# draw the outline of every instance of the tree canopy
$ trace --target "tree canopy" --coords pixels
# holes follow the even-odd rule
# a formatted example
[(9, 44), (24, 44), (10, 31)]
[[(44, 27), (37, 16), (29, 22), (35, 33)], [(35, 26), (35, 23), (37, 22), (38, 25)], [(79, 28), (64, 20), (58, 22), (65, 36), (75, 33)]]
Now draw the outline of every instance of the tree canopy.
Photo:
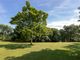
[(29, 1), (26, 1), (26, 5), (23, 7), (21, 12), (18, 12), (16, 16), (12, 17), (12, 20), (10, 22), (11, 24), (15, 24), (16, 26), (15, 31), (17, 34), (18, 37), (19, 35), (19, 39), (24, 40), (22, 39), (27, 40), (31, 40), (32, 42), (32, 38), (36, 37), (37, 36), (45, 35), (46, 31), (46, 23), (47, 25), (46, 20), (48, 16), (48, 14), (47, 13), (42, 11), (43, 10), (38, 10), (31, 6)]

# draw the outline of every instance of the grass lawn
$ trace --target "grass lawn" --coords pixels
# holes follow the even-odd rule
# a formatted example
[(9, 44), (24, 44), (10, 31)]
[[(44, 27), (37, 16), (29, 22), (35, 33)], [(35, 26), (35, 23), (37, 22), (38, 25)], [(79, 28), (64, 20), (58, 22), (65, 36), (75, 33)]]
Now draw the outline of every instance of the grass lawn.
[(0, 42), (0, 60), (80, 60), (80, 43), (78, 42), (64, 42), (50, 43), (33, 43), (32, 47), (29, 43), (20, 43), (6, 42)]

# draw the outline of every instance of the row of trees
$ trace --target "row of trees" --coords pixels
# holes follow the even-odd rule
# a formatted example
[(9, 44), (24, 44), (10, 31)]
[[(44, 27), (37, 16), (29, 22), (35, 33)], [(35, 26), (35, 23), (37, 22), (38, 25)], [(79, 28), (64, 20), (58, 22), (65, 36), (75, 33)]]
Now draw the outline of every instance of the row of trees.
[(29, 2), (27, 1), (26, 0), (26, 5), (23, 7), (21, 12), (18, 12), (16, 16), (12, 17), (12, 21), (11, 19), (10, 23), (16, 25), (15, 29), (13, 29), (10, 27), (6, 25), (0, 25), (0, 39), (3, 40), (18, 41), (25, 42), (26, 41), (31, 42), (31, 45), (33, 41), (36, 42), (51, 42), (56, 41), (54, 42), (61, 41), (80, 41), (80, 37), (79, 39), (80, 35), (80, 26), (72, 25), (68, 26), (64, 26), (64, 28), (60, 30), (53, 28), (48, 28), (46, 27), (47, 23), (46, 20), (48, 16), (48, 14), (47, 13), (40, 10), (38, 10), (31, 6)]
[(64, 26), (64, 27), (65, 28), (60, 30), (61, 38), (62, 41), (80, 41), (80, 24), (79, 26), (75, 25), (71, 24), (73, 25), (68, 26)]
[[(47, 34), (42, 33), (44, 34), (40, 33), (38, 33), (33, 35), (34, 34), (30, 34), (30, 31), (24, 30), (27, 32), (24, 32), (22, 30), (21, 34), (18, 33), (18, 30), (16, 33), (16, 29), (14, 29), (7, 25), (0, 24), (0, 40), (4, 40), (13, 41), (17, 41), (21, 42), (19, 41), (23, 42), (27, 41), (28, 43), (30, 40), (30, 39), (35, 42), (60, 42), (58, 41), (65, 42), (75, 42), (80, 41), (80, 25), (73, 25), (73, 24), (69, 26), (64, 26), (63, 29), (57, 30), (59, 29), (51, 28), (47, 28), (46, 26), (46, 30), (45, 33)], [(31, 38), (26, 38), (29, 37)], [(39, 30), (37, 31), (39, 32)], [(33, 31), (32, 33), (34, 33)], [(25, 34), (26, 34), (26, 35), (25, 36)], [(23, 34), (22, 33), (23, 32)]]

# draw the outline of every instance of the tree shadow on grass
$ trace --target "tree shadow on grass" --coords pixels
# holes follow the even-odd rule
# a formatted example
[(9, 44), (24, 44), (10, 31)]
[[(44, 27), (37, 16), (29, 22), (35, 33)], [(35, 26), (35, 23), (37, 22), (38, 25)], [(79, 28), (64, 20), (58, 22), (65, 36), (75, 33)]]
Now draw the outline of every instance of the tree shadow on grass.
[(72, 56), (76, 56), (76, 58), (79, 58), (79, 60), (80, 60), (80, 48), (80, 43), (75, 43), (71, 45), (64, 47), (70, 49), (70, 53)]
[(12, 50), (17, 49), (29, 48), (33, 45), (30, 44), (7, 44), (3, 45), (0, 45), (0, 48), (4, 47), (4, 48)]
[(80, 51), (80, 43), (73, 43), (72, 45), (66, 46), (63, 48), (68, 48), (73, 51)]
[(35, 52), (27, 53), (29, 54), (24, 54), (23, 56), (17, 57), (8, 57), (4, 59), (7, 60), (80, 60), (80, 56), (78, 59), (77, 56), (73, 55), (70, 54), (70, 51), (64, 50), (53, 50), (47, 49), (43, 49), (43, 50)]

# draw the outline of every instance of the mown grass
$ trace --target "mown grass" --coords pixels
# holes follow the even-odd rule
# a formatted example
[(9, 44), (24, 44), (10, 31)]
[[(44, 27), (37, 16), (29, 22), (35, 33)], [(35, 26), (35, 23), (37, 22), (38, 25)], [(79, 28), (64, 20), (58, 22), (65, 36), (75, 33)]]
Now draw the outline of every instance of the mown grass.
[(0, 42), (0, 60), (80, 60), (80, 43), (78, 42), (64, 42), (50, 43), (33, 43), (33, 45), (31, 45), (28, 43), (20, 43), (6, 42)]

